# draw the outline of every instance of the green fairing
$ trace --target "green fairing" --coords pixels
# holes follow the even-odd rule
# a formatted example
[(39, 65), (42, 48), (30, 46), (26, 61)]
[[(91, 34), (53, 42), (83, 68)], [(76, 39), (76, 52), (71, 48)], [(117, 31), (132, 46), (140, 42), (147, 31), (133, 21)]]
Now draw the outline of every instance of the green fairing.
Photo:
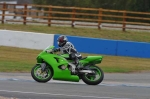
[[(64, 70), (60, 69), (59, 66), (63, 66), (62, 65), (67, 67), (68, 66), (68, 62), (72, 61), (71, 60), (67, 60), (64, 58), (69, 58), (69, 55), (68, 54), (60, 55), (48, 53), (47, 54), (46, 50), (49, 50), (54, 48), (54, 46), (50, 46), (52, 47), (49, 47), (44, 50), (38, 55), (37, 59), (37, 63), (42, 63), (43, 61), (50, 65), (51, 66), (53, 70), (53, 79), (56, 80), (70, 81), (79, 82), (79, 77), (76, 75), (71, 75), (71, 71), (67, 68)], [(103, 57), (101, 56), (89, 56), (85, 58), (80, 60), (80, 64), (81, 62), (82, 66), (85, 66), (89, 64), (94, 64), (99, 63), (101, 62)]]
[(88, 57), (82, 60), (80, 60), (80, 64), (81, 62), (83, 66), (90, 64), (94, 64), (101, 63), (101, 62), (103, 58), (102, 56), (88, 56)]
[[(44, 51), (40, 53), (37, 58), (37, 63), (42, 63), (43, 60), (51, 66), (52, 66), (53, 70), (54, 75), (53, 73), (53, 79), (55, 80), (59, 80), (70, 81), (79, 82), (79, 77), (75, 75), (71, 75), (70, 69), (69, 71), (68, 68), (67, 68), (64, 70), (63, 70), (57, 67), (63, 65), (67, 67), (68, 64), (68, 61), (62, 57), (55, 54), (49, 54)], [(58, 60), (58, 62), (57, 62), (55, 58), (59, 59)]]
[[(101, 62), (103, 58), (103, 56), (89, 56), (80, 60), (80, 64), (81, 62), (83, 66), (90, 64), (91, 64), (94, 63), (92, 64), (100, 63), (101, 63)], [(64, 55), (60, 55), (65, 58), (69, 58), (69, 55), (67, 54), (62, 54)], [(70, 61), (72, 60), (67, 60)]]

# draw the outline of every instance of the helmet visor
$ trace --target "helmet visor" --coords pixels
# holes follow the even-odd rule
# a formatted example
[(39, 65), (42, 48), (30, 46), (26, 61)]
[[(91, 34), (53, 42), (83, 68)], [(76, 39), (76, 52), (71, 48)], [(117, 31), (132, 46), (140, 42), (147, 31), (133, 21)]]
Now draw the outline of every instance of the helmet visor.
[(60, 41), (57, 42), (59, 47), (62, 47), (63, 46), (63, 42), (58, 42)]

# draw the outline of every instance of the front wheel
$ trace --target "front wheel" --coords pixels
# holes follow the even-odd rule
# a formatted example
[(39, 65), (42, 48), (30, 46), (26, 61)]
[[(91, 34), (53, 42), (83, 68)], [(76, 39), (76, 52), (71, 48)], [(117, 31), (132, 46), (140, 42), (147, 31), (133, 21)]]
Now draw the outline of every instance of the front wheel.
[(92, 66), (88, 67), (91, 68), (89, 69), (95, 72), (94, 74), (88, 74), (86, 73), (81, 76), (81, 78), (86, 84), (91, 85), (96, 85), (102, 82), (104, 77), (104, 74), (101, 68), (96, 66)]
[(52, 78), (53, 74), (52, 68), (47, 66), (46, 70), (43, 72), (42, 72), (40, 64), (36, 65), (32, 68), (31, 73), (32, 77), (35, 81), (44, 83), (47, 82)]

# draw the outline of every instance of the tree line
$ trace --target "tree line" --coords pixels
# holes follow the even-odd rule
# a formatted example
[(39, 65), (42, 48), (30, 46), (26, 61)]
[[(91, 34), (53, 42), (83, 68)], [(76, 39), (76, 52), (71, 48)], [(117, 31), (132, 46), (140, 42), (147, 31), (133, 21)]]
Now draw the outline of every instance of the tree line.
[[(36, 4), (43, 5), (48, 5), (61, 6), (78, 7), (95, 8), (101, 8), (105, 9), (120, 10), (132, 11), (143, 12), (150, 12), (150, 0), (34, 0), (32, 1)], [(140, 22), (149, 23), (150, 21), (144, 20), (131, 19), (127, 19), (127, 21), (138, 22)], [(127, 16), (131, 16), (140, 17), (149, 18), (149, 15), (142, 15), (138, 14), (140, 15), (134, 14), (127, 14)], [(93, 18), (97, 19), (99, 17), (89, 16), (82, 16), (79, 15), (75, 17), (84, 18)], [(105, 19), (109, 19), (107, 20), (113, 19), (117, 20), (121, 20), (123, 19), (113, 18), (108, 17), (106, 18), (102, 18)], [(88, 13), (92, 13), (94, 14), (99, 12), (89, 11), (83, 11)], [(113, 13), (116, 15), (122, 15), (122, 13)], [(60, 9), (63, 11), (67, 11), (67, 9)], [(109, 12), (102, 12), (105, 14), (109, 14)], [(57, 15), (59, 14), (53, 14), (53, 16), (59, 16)], [(59, 15), (60, 16), (69, 16), (67, 15)], [(44, 9), (47, 10), (49, 9)]]
[(97, 8), (111, 9), (118, 10), (122, 10), (135, 11), (146, 12), (150, 12), (150, 0), (33, 0), (34, 3), (37, 4), (49, 5), (62, 6), (69, 6), (82, 7)]

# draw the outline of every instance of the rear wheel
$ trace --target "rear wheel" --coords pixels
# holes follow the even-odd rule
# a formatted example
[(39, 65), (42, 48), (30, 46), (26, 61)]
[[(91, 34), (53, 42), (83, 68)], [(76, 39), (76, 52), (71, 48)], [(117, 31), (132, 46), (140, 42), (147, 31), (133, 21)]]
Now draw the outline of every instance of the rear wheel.
[(39, 64), (37, 65), (36, 65), (32, 68), (31, 73), (32, 76), (35, 81), (44, 83), (49, 81), (52, 77), (53, 76), (53, 72), (51, 67), (47, 67), (45, 71), (43, 72), (42, 72), (40, 64)]
[(96, 85), (102, 82), (104, 77), (104, 74), (101, 68), (96, 66), (90, 66), (90, 68), (89, 66), (90, 70), (94, 71), (96, 73), (92, 74), (86, 73), (81, 76), (82, 79), (86, 84), (91, 85)]

